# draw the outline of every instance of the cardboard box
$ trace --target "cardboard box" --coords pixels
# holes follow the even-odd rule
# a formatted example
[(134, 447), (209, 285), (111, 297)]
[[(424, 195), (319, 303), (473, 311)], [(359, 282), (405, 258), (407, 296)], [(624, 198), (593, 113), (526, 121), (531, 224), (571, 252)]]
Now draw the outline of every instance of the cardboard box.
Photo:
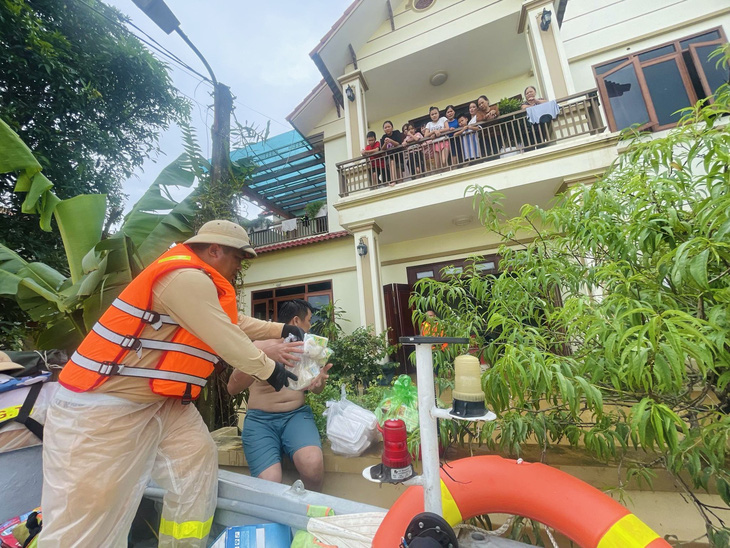
[(218, 449), (218, 464), (221, 466), (228, 466), (243, 467), (248, 466), (243, 451), (241, 438), (236, 427), (225, 427), (211, 433), (213, 439)]
[(211, 548), (290, 548), (292, 540), (291, 527), (280, 524), (271, 523), (269, 524), (263, 524), (244, 526), (229, 527), (217, 538)]

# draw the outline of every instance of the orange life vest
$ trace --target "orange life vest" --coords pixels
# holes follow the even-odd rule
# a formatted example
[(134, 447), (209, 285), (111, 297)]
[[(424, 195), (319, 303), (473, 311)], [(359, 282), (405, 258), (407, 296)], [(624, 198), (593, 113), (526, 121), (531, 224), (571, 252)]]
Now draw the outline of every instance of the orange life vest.
[[(424, 321), (421, 325), (421, 335), (428, 337), (445, 337), (443, 330), (439, 329), (436, 322), (432, 319), (431, 322)], [(444, 351), (448, 348), (448, 343), (443, 343), (441, 346), (441, 350)], [(432, 346), (432, 351), (437, 347)]]
[[(233, 323), (237, 323), (237, 308), (235, 291), (231, 283), (212, 267), (203, 261), (183, 243), (167, 251), (137, 276), (122, 292), (96, 323), (61, 372), (59, 382), (68, 389), (78, 392), (93, 390), (101, 385), (113, 375), (148, 378), (152, 392), (165, 396), (182, 398), (185, 404), (196, 398), (220, 359), (209, 346), (179, 325), (168, 340), (158, 340), (139, 338), (147, 324), (158, 330), (163, 324), (178, 325), (170, 317), (151, 310), (154, 284), (164, 275), (176, 269), (193, 268), (202, 270), (211, 278), (217, 289), (220, 304)], [(159, 352), (160, 357), (154, 369), (122, 365), (123, 361), (130, 351), (135, 351), (140, 357), (143, 349)]]

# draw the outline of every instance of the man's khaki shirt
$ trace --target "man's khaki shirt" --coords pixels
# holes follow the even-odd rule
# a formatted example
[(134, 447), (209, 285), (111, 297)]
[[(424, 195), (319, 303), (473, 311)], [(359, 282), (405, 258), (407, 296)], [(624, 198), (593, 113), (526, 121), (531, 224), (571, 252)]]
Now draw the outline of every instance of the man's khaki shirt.
[[(264, 380), (270, 376), (274, 368), (274, 362), (252, 344), (252, 340), (261, 340), (281, 337), (283, 324), (259, 320), (239, 314), (238, 325), (231, 323), (230, 319), (221, 307), (215, 285), (202, 270), (185, 268), (173, 271), (160, 278), (153, 287), (152, 310), (161, 314), (167, 314), (182, 327), (211, 347), (214, 353), (230, 365), (258, 379)], [(111, 378), (95, 390), (142, 403), (157, 401), (165, 397), (153, 393), (150, 388), (149, 379), (117, 376)], [(128, 353), (122, 363), (132, 367), (154, 368), (162, 355), (159, 351), (143, 349), (141, 359), (133, 350)], [(157, 340), (169, 340), (177, 326), (164, 324), (158, 331), (147, 324), (139, 337)]]

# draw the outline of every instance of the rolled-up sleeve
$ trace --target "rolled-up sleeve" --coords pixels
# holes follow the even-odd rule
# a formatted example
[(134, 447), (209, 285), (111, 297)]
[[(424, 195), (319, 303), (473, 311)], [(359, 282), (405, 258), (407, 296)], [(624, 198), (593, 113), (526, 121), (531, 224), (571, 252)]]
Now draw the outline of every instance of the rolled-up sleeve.
[[(232, 322), (220, 305), (215, 285), (209, 277), (201, 271), (187, 269), (175, 272), (157, 296), (170, 316), (182, 327), (210, 346), (217, 355), (231, 366), (261, 380), (267, 379), (273, 372), (274, 362), (253, 345), (252, 341), (239, 325)], [(261, 322), (269, 325), (267, 333), (273, 333), (277, 328), (281, 334), (282, 324), (273, 324), (269, 322)], [(252, 331), (260, 330), (261, 325)]]
[(281, 338), (284, 324), (256, 319), (239, 313), (238, 318), (238, 326), (248, 335), (251, 340), (259, 340), (276, 339)]

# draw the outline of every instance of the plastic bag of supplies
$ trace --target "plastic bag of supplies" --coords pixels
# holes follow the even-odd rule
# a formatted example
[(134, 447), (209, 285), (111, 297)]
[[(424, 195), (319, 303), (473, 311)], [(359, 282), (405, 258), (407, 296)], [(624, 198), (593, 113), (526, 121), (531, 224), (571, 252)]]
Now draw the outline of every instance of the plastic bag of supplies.
[(327, 401), (327, 408), (324, 413), (327, 418), (326, 432), (333, 452), (338, 455), (355, 457), (361, 455), (374, 441), (378, 439), (377, 420), (374, 413), (361, 407), (354, 403), (347, 400), (344, 385), (341, 389), (341, 399), (337, 401)]
[(417, 429), (419, 425), (418, 406), (418, 392), (410, 377), (406, 375), (400, 375), (393, 384), (392, 388), (381, 401), (375, 411), (376, 418), (381, 426), (387, 419), (400, 419), (404, 421), (408, 433), (412, 432)]

